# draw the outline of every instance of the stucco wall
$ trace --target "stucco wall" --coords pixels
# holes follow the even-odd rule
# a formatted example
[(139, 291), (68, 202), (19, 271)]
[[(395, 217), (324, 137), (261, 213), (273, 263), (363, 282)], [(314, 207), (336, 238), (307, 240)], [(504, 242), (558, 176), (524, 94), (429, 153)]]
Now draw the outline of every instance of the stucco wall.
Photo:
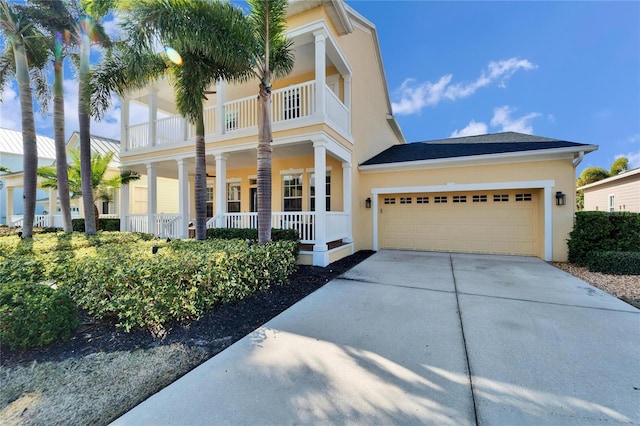
[[(354, 220), (353, 227), (356, 250), (373, 248), (373, 209), (366, 209), (364, 200), (372, 195), (372, 188), (379, 188), (446, 185), (451, 182), (460, 185), (465, 184), (554, 180), (555, 184), (550, 195), (552, 216), (552, 259), (558, 261), (566, 261), (567, 257), (566, 239), (573, 226), (573, 217), (575, 201), (574, 179), (574, 170), (571, 158), (557, 160), (477, 165), (455, 166), (405, 171), (380, 173), (361, 173), (357, 202), (354, 206)], [(555, 191), (562, 191), (566, 196), (566, 206), (555, 206)], [(536, 193), (543, 199), (544, 191), (540, 190)], [(540, 210), (538, 217), (544, 219), (544, 211)], [(539, 226), (540, 233), (544, 233), (544, 226)], [(540, 208), (544, 210), (544, 203), (541, 199)]]

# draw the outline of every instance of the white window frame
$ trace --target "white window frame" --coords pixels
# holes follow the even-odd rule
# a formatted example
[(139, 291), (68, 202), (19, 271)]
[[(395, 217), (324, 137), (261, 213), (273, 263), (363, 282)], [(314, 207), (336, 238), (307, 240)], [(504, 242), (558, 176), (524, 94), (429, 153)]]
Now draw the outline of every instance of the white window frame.
[(608, 197), (608, 211), (610, 212), (614, 212), (615, 210), (615, 194), (609, 194)]
[[(302, 172), (286, 173), (282, 174), (282, 209), (284, 212), (289, 211), (302, 211), (303, 190), (303, 186)], [(289, 180), (297, 179), (295, 178), (299, 179), (299, 184), (294, 185), (290, 185), (290, 187), (299, 187), (300, 193), (301, 194), (293, 196), (291, 195), (286, 195), (286, 188), (285, 183)], [(300, 210), (288, 210), (285, 208), (286, 200), (295, 200), (300, 199)]]
[[(241, 212), (241, 181), (237, 180), (227, 180), (227, 212), (234, 213)], [(237, 203), (238, 207), (237, 211), (232, 211), (229, 209), (230, 203)], [(238, 188), (237, 192), (231, 190), (232, 185), (233, 186)], [(233, 195), (237, 194), (237, 198)]]
[[(330, 211), (331, 202), (331, 189), (330, 191), (331, 183), (331, 170), (327, 168), (325, 180), (329, 181), (325, 183), (326, 199), (326, 211)], [(312, 203), (312, 200), (315, 200), (315, 195), (313, 190), (312, 192), (312, 181), (315, 180), (315, 172), (311, 171), (309, 174), (309, 211), (315, 211), (314, 203)]]

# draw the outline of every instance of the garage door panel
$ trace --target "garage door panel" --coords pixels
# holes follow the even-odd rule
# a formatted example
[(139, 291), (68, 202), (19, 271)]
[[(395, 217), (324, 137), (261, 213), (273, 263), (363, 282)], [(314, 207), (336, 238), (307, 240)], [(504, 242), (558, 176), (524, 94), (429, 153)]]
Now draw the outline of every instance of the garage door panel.
[[(380, 247), (385, 248), (464, 252), (535, 255), (537, 245), (537, 192), (533, 190), (468, 193), (408, 194), (396, 194), (396, 204), (381, 204), (381, 212), (379, 216)], [(516, 201), (516, 194), (532, 194), (527, 201)], [(472, 202), (473, 195), (485, 195), (487, 202)], [(430, 204), (417, 204), (417, 197), (429, 197)], [(436, 196), (447, 197), (447, 203), (434, 203)], [(466, 195), (467, 202), (453, 203), (454, 197), (460, 200)], [(494, 202), (495, 194), (506, 201)], [(405, 204), (400, 204), (400, 197), (404, 198)], [(406, 203), (410, 197), (412, 204)]]

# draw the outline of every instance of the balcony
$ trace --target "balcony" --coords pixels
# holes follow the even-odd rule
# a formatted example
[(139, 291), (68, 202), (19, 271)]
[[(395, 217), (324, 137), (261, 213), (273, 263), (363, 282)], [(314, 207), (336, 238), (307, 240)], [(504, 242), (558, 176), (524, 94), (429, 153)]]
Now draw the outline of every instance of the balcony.
[[(326, 84), (320, 103), (317, 94), (317, 85), (314, 80), (272, 91), (272, 109), (271, 113), (274, 131), (321, 123), (325, 123), (350, 139), (350, 110)], [(258, 100), (256, 95), (225, 102), (221, 105), (207, 106), (204, 111), (205, 139), (209, 142), (257, 134), (258, 112)], [(151, 127), (149, 122), (128, 126), (126, 136), (122, 142), (124, 151), (134, 151), (152, 148), (173, 147), (190, 143), (195, 135), (195, 127), (179, 114), (155, 120), (155, 128)]]

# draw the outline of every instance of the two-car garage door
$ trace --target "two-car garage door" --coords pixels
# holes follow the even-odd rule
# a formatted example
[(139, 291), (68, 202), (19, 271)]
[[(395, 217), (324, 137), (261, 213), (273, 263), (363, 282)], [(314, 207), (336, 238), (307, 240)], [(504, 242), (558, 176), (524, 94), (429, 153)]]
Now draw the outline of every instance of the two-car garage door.
[(382, 194), (378, 201), (379, 213), (380, 248), (463, 252), (469, 252), (524, 255), (538, 255), (539, 241), (538, 209), (539, 195), (537, 190), (500, 190), (494, 191), (435, 193)]

